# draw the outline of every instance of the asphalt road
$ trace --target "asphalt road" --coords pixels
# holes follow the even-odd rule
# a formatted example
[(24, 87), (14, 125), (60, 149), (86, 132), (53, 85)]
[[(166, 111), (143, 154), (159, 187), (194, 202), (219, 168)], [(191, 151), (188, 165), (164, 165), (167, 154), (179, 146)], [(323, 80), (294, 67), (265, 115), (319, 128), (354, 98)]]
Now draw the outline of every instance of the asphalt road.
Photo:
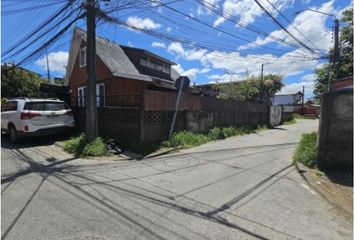
[(292, 155), (302, 133), (317, 130), (318, 120), (303, 120), (295, 124), (244, 136), (218, 141), (171, 155), (137, 161), (103, 161), (76, 159), (52, 144), (53, 140), (49, 138), (31, 140), (16, 147), (9, 143), (7, 138), (2, 138), (1, 165), (2, 174), (1, 225), (2, 239), (10, 240), (73, 239), (101, 240), (114, 239), (289, 239), (352, 239), (352, 226), (315, 192), (310, 189), (292, 165)]

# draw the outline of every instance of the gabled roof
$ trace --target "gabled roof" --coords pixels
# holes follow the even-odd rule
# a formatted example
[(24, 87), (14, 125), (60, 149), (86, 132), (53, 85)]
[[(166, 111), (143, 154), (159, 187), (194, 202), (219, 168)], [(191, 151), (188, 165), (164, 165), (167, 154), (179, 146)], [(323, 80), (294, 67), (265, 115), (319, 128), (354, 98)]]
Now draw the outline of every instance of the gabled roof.
[[(140, 74), (134, 65), (127, 56), (123, 50), (121, 46), (105, 38), (96, 35), (96, 54), (104, 63), (110, 70), (114, 76), (118, 76), (132, 79), (152, 82), (154, 79), (154, 77), (146, 75)], [(76, 27), (73, 32), (70, 48), (69, 58), (67, 68), (67, 72), (64, 85), (68, 85), (69, 78), (73, 70), (74, 64), (79, 51), (82, 40), (86, 41), (87, 37), (86, 31)], [(171, 76), (173, 80), (176, 80), (180, 75), (171, 69)], [(150, 52), (142, 49), (137, 49), (140, 51), (144, 51), (147, 53), (154, 54)], [(170, 61), (159, 56), (160, 59), (166, 61)], [(154, 55), (155, 57), (158, 55)]]
[(173, 62), (168, 59), (165, 58), (158, 55), (156, 55), (156, 54), (144, 49), (127, 46), (121, 45), (120, 46), (124, 51), (124, 49), (128, 49), (145, 54), (145, 55), (150, 56), (157, 59), (161, 60), (163, 62), (167, 63), (171, 65), (175, 65), (177, 64)]

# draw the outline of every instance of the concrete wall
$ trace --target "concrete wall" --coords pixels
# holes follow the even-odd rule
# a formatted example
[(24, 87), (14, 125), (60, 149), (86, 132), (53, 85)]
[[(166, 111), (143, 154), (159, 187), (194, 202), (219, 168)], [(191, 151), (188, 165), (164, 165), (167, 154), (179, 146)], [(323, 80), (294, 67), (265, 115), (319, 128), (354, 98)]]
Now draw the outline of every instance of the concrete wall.
[(322, 97), (322, 105), (320, 121), (318, 147), (318, 157), (317, 162), (319, 167), (325, 169), (353, 169), (353, 94), (353, 88), (349, 89), (344, 89), (339, 91), (326, 93)]

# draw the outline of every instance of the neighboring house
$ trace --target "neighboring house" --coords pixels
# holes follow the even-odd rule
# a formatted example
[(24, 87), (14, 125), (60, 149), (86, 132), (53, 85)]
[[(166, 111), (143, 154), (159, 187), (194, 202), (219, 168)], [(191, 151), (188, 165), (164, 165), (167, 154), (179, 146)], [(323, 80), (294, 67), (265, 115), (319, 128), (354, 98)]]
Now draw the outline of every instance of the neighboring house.
[(303, 95), (299, 90), (299, 92), (292, 94), (277, 94), (272, 97), (271, 96), (272, 105), (285, 105), (292, 106), (297, 105), (302, 99)]
[[(157, 55), (147, 50), (119, 45), (102, 37), (96, 36), (96, 81), (97, 107), (110, 106), (134, 106), (134, 102), (140, 102), (140, 99), (134, 99), (140, 97), (146, 90), (175, 91), (175, 82), (180, 76), (171, 66), (176, 64), (167, 59)], [(67, 71), (64, 85), (69, 85), (71, 89), (71, 105), (81, 107), (85, 106), (86, 84), (86, 31), (75, 27), (71, 42)]]

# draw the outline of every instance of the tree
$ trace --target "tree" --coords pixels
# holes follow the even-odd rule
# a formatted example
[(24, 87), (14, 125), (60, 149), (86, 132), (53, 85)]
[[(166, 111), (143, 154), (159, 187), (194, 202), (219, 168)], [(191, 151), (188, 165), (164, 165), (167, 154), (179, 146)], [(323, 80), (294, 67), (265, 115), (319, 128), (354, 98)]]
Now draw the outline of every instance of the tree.
[[(217, 97), (224, 99), (231, 99), (243, 101), (256, 101), (260, 100), (261, 78), (260, 76), (250, 75), (252, 76), (246, 75), (245, 80), (236, 82), (234, 79), (230, 79), (230, 82), (217, 84), (216, 89), (218, 93)], [(272, 95), (273, 96), (277, 92), (281, 90), (284, 85), (282, 82), (282, 76), (277, 74), (268, 74), (263, 77), (263, 92), (265, 97), (264, 99), (267, 103)]]
[(18, 97), (22, 96), (23, 97), (42, 97), (45, 95), (39, 91), (41, 83), (44, 83), (44, 80), (41, 79), (39, 75), (27, 70), (14, 66), (1, 65), (1, 93), (2, 97), (9, 98)]
[[(339, 37), (340, 54), (339, 61), (334, 69), (330, 63), (325, 64), (319, 68), (315, 69), (315, 73), (317, 77), (315, 84), (314, 94), (316, 99), (320, 100), (322, 94), (328, 91), (330, 81), (335, 78), (341, 79), (345, 77), (352, 76), (353, 72), (353, 17), (353, 7), (342, 12), (342, 18), (340, 19), (342, 26), (340, 29), (340, 39)], [(330, 60), (333, 53), (333, 49), (330, 49), (329, 56)]]

